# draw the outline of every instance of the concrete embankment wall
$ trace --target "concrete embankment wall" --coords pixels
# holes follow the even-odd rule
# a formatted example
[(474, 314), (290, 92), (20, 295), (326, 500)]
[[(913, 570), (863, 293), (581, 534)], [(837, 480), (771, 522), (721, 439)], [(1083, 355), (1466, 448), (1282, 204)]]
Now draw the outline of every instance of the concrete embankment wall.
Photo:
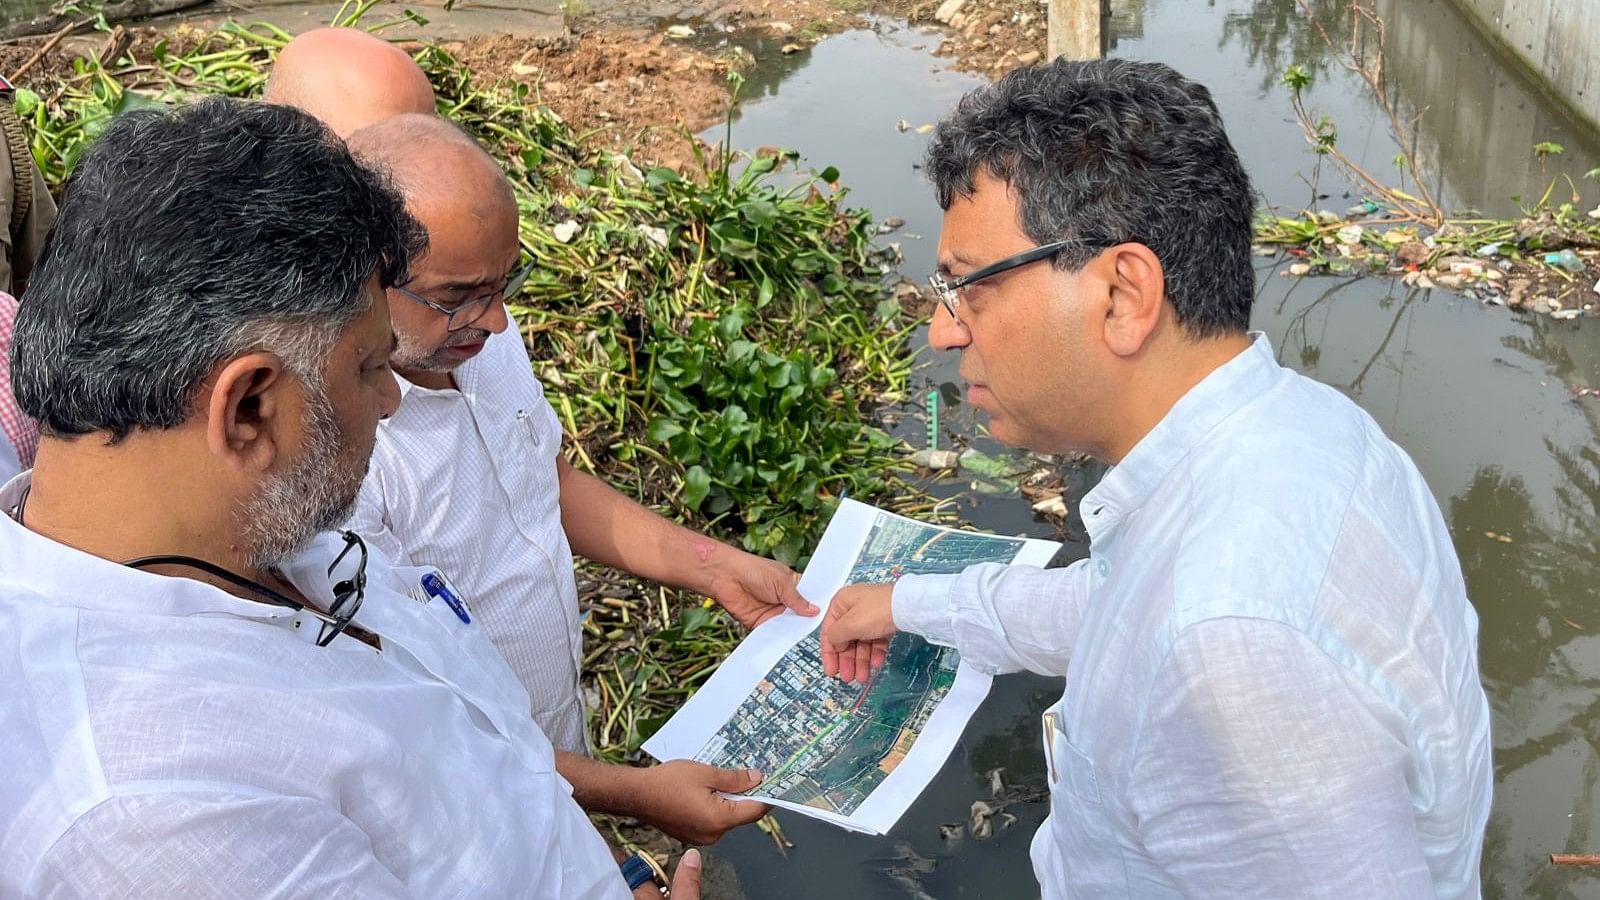
[(1489, 37), (1517, 57), (1547, 85), (1552, 93), (1593, 129), (1600, 132), (1600, 0), (1453, 0)]

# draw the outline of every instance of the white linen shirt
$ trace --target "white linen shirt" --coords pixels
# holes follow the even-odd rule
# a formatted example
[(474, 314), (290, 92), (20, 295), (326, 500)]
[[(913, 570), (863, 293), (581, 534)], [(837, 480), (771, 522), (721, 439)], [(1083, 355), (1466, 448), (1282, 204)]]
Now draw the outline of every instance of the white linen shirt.
[[(374, 549), (357, 623), (381, 637), (381, 651), (346, 635), (317, 648), (318, 620), (287, 609), (241, 599), (200, 582), (130, 569), (47, 540), (0, 514), (0, 706), (7, 774), (0, 781), (0, 896), (38, 898), (172, 897), (439, 898), (457, 897), (624, 898), (631, 896), (610, 853), (555, 771), (551, 747), (526, 714), (526, 694), (477, 626), (464, 624), (443, 601), (418, 602), (420, 569), (392, 568)], [(322, 604), (332, 600), (328, 568), (344, 541), (325, 534), (284, 571), (297, 588)], [(0, 511), (14, 508), (30, 476), (22, 475), (0, 491)], [(336, 577), (348, 577), (354, 553)]]
[(448, 572), (471, 600), (484, 629), (529, 694), (532, 717), (559, 750), (588, 752), (579, 680), (581, 645), (572, 553), (562, 525), (556, 462), (562, 439), (561, 428), (535, 376), (515, 325), (489, 337), (479, 355), (459, 366), (454, 375), (459, 390), (431, 390), (397, 377), (403, 398), (395, 414), (380, 425), (371, 465), (349, 526), (402, 564), (436, 566)]
[(1479, 858), (1492, 787), (1488, 707), (1476, 664), (1477, 625), (1444, 520), (1415, 466), (1356, 405), (1335, 391), (1277, 365), (1264, 336), (1200, 383), (1083, 499), (1080, 510), (1091, 540), (1091, 557), (1060, 570), (982, 565), (955, 576), (907, 576), (893, 590), (896, 625), (958, 648), (966, 661), (992, 672), (1027, 670), (1066, 677), (1065, 693), (1043, 722), (1052, 812), (1033, 841), (1032, 857), (1045, 897), (1469, 898), (1479, 896)]

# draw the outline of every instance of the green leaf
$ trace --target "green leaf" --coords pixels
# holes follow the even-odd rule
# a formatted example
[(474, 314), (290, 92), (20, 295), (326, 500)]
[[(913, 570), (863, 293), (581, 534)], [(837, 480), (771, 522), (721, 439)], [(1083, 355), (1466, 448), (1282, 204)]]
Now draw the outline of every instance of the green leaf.
[(835, 166), (829, 166), (821, 171), (817, 176), (821, 181), (832, 184), (838, 181), (840, 176), (840, 172)]
[(711, 485), (710, 478), (705, 469), (697, 464), (688, 468), (685, 473), (682, 500), (685, 505), (692, 510), (698, 509), (710, 491)]
[(646, 176), (646, 184), (651, 188), (657, 188), (667, 184), (676, 183), (682, 180), (678, 173), (672, 169), (664, 167), (657, 167), (650, 170)]
[(28, 89), (20, 87), (16, 89), (14, 100), (14, 108), (18, 116), (25, 118), (31, 116), (39, 106), (40, 98), (36, 93)]
[(776, 207), (770, 202), (762, 200), (752, 200), (740, 205), (738, 208), (741, 214), (747, 221), (760, 228), (769, 228), (778, 220), (778, 212)]
[(573, 183), (581, 187), (587, 188), (592, 185), (595, 177), (595, 172), (587, 168), (578, 168), (573, 171), (572, 176)]
[(151, 109), (162, 110), (166, 109), (166, 105), (157, 99), (133, 90), (124, 90), (120, 98), (113, 109), (113, 116), (136, 110)]
[(699, 606), (694, 606), (684, 610), (680, 619), (681, 635), (686, 638), (710, 624), (712, 620), (712, 611)]
[(647, 437), (657, 443), (666, 443), (678, 435), (683, 434), (685, 430), (677, 421), (667, 418), (658, 418), (651, 421), (646, 430)]

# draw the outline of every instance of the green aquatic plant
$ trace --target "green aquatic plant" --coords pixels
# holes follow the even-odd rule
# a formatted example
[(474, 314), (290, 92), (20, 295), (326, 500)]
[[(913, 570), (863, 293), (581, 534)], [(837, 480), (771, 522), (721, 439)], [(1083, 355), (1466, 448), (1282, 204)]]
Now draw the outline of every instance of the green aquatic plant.
[[(907, 339), (916, 326), (885, 289), (889, 260), (874, 244), (870, 215), (847, 207), (837, 171), (800, 172), (795, 154), (750, 155), (697, 145), (696, 163), (682, 170), (637, 165), (631, 157), (588, 145), (525, 84), (478, 85), (462, 63), (440, 47), (423, 47), (414, 55), (435, 85), (440, 111), (479, 137), (503, 165), (518, 197), (523, 248), (540, 264), (511, 304), (534, 365), (569, 438), (568, 458), (662, 512), (794, 565), (802, 565), (840, 495), (917, 504), (916, 493), (897, 479), (904, 464), (896, 442), (871, 422), (877, 405), (903, 398), (912, 362)], [(594, 742), (605, 759), (627, 758), (738, 641), (737, 625), (701, 599), (588, 567), (580, 573)], [(139, 106), (174, 103), (203, 92), (258, 97), (271, 61), (290, 35), (270, 25), (226, 23), (212, 31), (183, 30), (104, 58), (85, 55), (55, 81), (18, 95), (17, 108), (33, 126), (34, 154), (52, 187), (60, 188), (79, 156), (112, 116)], [(351, 0), (340, 16), (359, 18), (370, 2)]]

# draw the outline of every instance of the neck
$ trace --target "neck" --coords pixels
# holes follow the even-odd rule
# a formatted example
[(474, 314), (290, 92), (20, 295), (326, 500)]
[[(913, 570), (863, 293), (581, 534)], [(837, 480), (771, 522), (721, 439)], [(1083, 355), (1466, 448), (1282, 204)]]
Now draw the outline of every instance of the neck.
[(191, 453), (182, 452), (171, 433), (133, 435), (111, 448), (101, 435), (86, 435), (70, 440), (47, 438), (40, 444), (22, 523), (35, 533), (94, 556), (115, 562), (151, 555), (181, 555), (201, 559), (258, 582), (271, 576), (250, 566), (248, 550), (239, 540), (236, 514), (241, 498), (230, 496), (225, 486), (198, 473)]
[(1117, 464), (1152, 430), (1167, 416), (1180, 399), (1213, 372), (1249, 348), (1251, 340), (1247, 334), (1238, 333), (1197, 341), (1174, 334), (1167, 337), (1167, 346), (1150, 347), (1143, 355), (1147, 357), (1127, 384), (1123, 401), (1117, 405), (1117, 421), (1106, 445), (1093, 455), (1112, 464)]
[(432, 390), (452, 390), (457, 389), (452, 373), (433, 370), (414, 370), (398, 369), (394, 370), (403, 378), (415, 385)]

